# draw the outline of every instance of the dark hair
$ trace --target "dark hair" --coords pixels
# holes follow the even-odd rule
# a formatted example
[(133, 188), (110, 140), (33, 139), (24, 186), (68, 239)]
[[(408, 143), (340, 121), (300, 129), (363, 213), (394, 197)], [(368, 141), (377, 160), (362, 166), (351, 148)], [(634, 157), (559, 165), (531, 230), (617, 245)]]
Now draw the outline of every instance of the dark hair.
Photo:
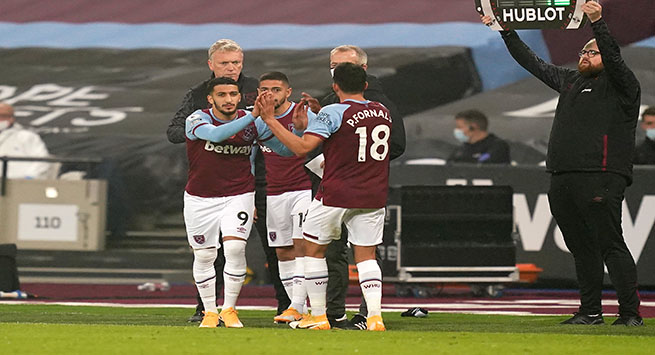
[(649, 115), (655, 116), (655, 106), (651, 106), (647, 108), (646, 109), (642, 115), (642, 120), (644, 116)]
[(283, 73), (278, 71), (275, 71), (271, 72), (265, 73), (260, 76), (259, 81), (260, 83), (265, 80), (277, 80), (282, 82), (289, 86), (289, 82), (288, 77)]
[(347, 62), (338, 64), (335, 68), (333, 80), (344, 93), (351, 94), (362, 93), (366, 87), (366, 80), (367, 76), (363, 66)]
[(238, 83), (234, 80), (230, 78), (226, 77), (216, 77), (218, 78), (213, 78), (207, 83), (206, 90), (206, 94), (209, 95), (212, 93), (215, 86), (220, 85), (234, 85), (238, 87)]
[(479, 128), (479, 129), (483, 131), (487, 131), (488, 127), (488, 120), (485, 114), (480, 111), (475, 109), (470, 109), (472, 110), (468, 110), (460, 112), (455, 115), (455, 119), (461, 119), (465, 120), (468, 124), (476, 124)]

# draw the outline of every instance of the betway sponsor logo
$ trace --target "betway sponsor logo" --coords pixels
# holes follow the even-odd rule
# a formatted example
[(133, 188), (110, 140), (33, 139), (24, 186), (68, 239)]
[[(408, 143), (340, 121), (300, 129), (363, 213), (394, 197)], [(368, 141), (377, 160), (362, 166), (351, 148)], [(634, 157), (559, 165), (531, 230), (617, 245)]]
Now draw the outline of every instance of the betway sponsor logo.
[(208, 151), (213, 151), (219, 154), (237, 154), (250, 155), (252, 150), (252, 146), (234, 146), (230, 144), (222, 145), (218, 145), (206, 140), (206, 142), (204, 149)]
[(326, 285), (328, 281), (314, 281), (315, 285), (319, 286), (324, 285)]
[(550, 7), (546, 8), (506, 8), (502, 9), (502, 22), (548, 22), (557, 20), (561, 22), (564, 18), (564, 13), (567, 7)]

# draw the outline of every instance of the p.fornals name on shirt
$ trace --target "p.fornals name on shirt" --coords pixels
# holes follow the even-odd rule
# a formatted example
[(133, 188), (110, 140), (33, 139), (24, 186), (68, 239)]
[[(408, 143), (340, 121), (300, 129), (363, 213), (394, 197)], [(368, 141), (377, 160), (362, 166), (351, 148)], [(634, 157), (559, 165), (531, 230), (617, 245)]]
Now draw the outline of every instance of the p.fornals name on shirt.
[(378, 109), (379, 110), (371, 109), (366, 109), (357, 112), (350, 118), (345, 122), (353, 127), (357, 124), (362, 120), (369, 118), (383, 118), (391, 122), (391, 118), (389, 117), (388, 112)]

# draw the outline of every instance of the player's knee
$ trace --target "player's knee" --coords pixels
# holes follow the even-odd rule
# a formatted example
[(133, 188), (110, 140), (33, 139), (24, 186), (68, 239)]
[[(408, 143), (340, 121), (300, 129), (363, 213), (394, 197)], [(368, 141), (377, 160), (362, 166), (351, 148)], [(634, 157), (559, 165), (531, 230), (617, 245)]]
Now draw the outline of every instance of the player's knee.
[(246, 240), (228, 240), (223, 242), (223, 249), (225, 256), (226, 263), (225, 268), (226, 270), (230, 270), (234, 272), (246, 272), (246, 256), (245, 258)]
[(210, 248), (208, 249), (194, 249), (194, 262), (205, 265), (208, 264), (214, 265), (213, 264), (216, 259), (217, 255), (217, 249), (215, 248)]

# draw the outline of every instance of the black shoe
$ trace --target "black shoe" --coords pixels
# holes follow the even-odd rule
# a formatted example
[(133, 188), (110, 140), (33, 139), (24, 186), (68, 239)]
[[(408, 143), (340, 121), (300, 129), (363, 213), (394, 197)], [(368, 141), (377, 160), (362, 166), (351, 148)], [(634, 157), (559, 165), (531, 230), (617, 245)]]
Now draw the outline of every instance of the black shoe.
[(367, 330), (367, 318), (361, 314), (360, 315), (359, 313), (354, 315), (350, 322), (352, 326), (360, 330)]
[(602, 314), (585, 315), (580, 313), (575, 313), (574, 316), (560, 323), (561, 324), (565, 324), (588, 325), (599, 325), (604, 324), (604, 322)]
[(428, 313), (428, 309), (418, 307), (414, 307), (409, 309), (401, 314), (401, 317), (413, 317), (422, 318), (427, 317)]
[(624, 317), (620, 316), (619, 318), (612, 323), (612, 325), (636, 326), (643, 326), (644, 324), (642, 317), (638, 316), (628, 316)]
[(345, 314), (341, 317), (337, 318), (329, 316), (328, 315), (328, 320), (330, 324), (331, 328), (335, 329), (354, 330), (359, 330), (359, 328), (354, 327), (349, 320), (348, 320), (346, 315)]
[(201, 322), (204, 316), (203, 311), (203, 310), (196, 309), (196, 311), (188, 320), (188, 322), (193, 323), (197, 322)]

